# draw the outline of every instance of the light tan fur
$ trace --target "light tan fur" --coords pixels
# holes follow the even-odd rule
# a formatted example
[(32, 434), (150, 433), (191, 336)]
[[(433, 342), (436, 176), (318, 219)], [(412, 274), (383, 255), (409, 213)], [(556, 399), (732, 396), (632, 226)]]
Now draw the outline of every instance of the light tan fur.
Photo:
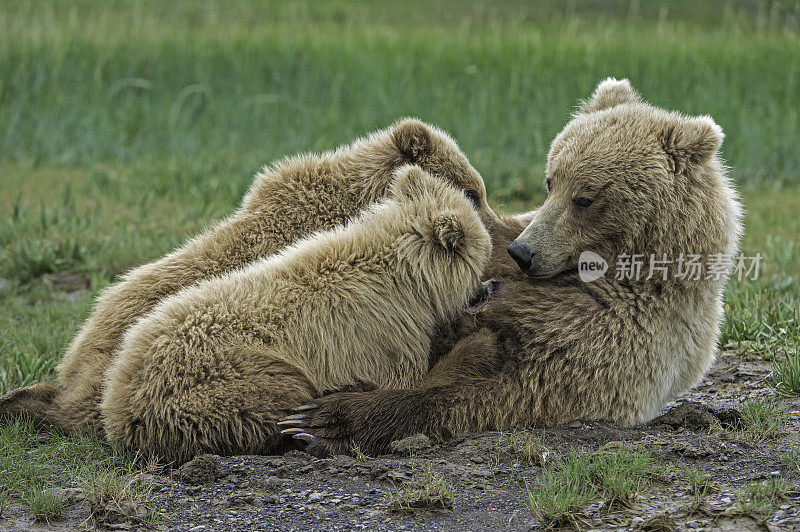
[(278, 450), (281, 440), (275, 422), (293, 406), (328, 391), (364, 384), (370, 387), (411, 387), (429, 370), (430, 339), (437, 325), (453, 318), (475, 292), (491, 251), (491, 240), (472, 203), (460, 191), (416, 167), (402, 168), (388, 198), (345, 225), (311, 235), (274, 255), (222, 276), (211, 278), (166, 298), (127, 331), (106, 377), (101, 410), (108, 438), (148, 455), (179, 462), (201, 453), (266, 453)]
[[(531, 219), (508, 252), (524, 249), (530, 254), (515, 275), (509, 275), (485, 308), (475, 315), (464, 314), (451, 325), (456, 334), (441, 334), (446, 347), (460, 339), (431, 372), (432, 379), (412, 389), (332, 394), (314, 401), (319, 404), (294, 426), (305, 431), (310, 453), (346, 452), (351, 444), (373, 453), (385, 451), (392, 440), (421, 432), (439, 441), (467, 432), (502, 428), (512, 424), (550, 426), (577, 419), (608, 420), (625, 426), (649, 421), (672, 397), (696, 384), (714, 360), (722, 312), (722, 296), (730, 266), (718, 278), (680, 279), (672, 263), (665, 279), (657, 272), (651, 279), (646, 265), (639, 280), (616, 279), (617, 258), (629, 253), (677, 260), (690, 254), (701, 254), (706, 268), (717, 255), (735, 256), (741, 231), (741, 207), (717, 152), (724, 136), (710, 117), (688, 117), (643, 103), (626, 80), (608, 79), (600, 84), (594, 94), (552, 143), (546, 170), (549, 195), (542, 207), (507, 223)], [(604, 257), (611, 268), (604, 278), (582, 283), (577, 272), (579, 254), (588, 249)], [(480, 353), (497, 358), (494, 363), (478, 362)], [(489, 269), (502, 273), (494, 254)]]
[(472, 198), (485, 225), (490, 228), (499, 221), (487, 203), (483, 181), (453, 140), (444, 132), (415, 119), (404, 119), (389, 127), (331, 152), (291, 157), (263, 170), (255, 179), (239, 210), (164, 258), (132, 270), (101, 294), (91, 315), (66, 351), (59, 368), (60, 390), (47, 383), (19, 390), (0, 399), (0, 416), (24, 414), (45, 425), (53, 425), (64, 431), (84, 429), (101, 430), (102, 426), (97, 406), (100, 400), (102, 375), (111, 362), (124, 331), (165, 297), (204, 279), (231, 271), (259, 258), (268, 256), (310, 233), (339, 225), (385, 195), (395, 170), (405, 164), (416, 164), (437, 177), (441, 177), (464, 191), (473, 191)]

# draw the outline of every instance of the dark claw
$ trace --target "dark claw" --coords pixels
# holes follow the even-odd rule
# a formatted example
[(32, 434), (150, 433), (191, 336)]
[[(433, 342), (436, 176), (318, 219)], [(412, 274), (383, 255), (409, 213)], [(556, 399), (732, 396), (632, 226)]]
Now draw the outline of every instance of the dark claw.
[(301, 419), (285, 419), (276, 423), (278, 426), (293, 427), (302, 427), (306, 425), (306, 422)]
[(296, 427), (292, 427), (294, 428), (289, 428), (281, 430), (281, 434), (286, 435), (297, 435), (305, 432), (305, 429)]
[(319, 405), (315, 403), (311, 403), (311, 404), (302, 405), (302, 406), (295, 408), (292, 409), (292, 411), (297, 412), (303, 412), (316, 409), (319, 408)]

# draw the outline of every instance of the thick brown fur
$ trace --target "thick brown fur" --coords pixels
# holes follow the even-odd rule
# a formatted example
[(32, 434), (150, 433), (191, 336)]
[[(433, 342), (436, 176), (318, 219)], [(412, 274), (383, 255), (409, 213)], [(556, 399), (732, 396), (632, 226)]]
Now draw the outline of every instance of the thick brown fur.
[(391, 126), (336, 150), (318, 155), (303, 155), (287, 158), (257, 175), (239, 210), (164, 258), (137, 268), (124, 275), (121, 281), (107, 288), (98, 299), (93, 312), (67, 350), (59, 368), (60, 394), (54, 386), (39, 386), (17, 391), (0, 399), (0, 417), (22, 412), (42, 425), (54, 426), (66, 432), (74, 430), (103, 430), (98, 408), (102, 391), (102, 376), (109, 366), (126, 330), (164, 298), (199, 281), (237, 269), (259, 258), (268, 256), (310, 233), (339, 225), (385, 195), (395, 171), (404, 164), (414, 164), (466, 191), (475, 191), (471, 196), (485, 225), (490, 228), (499, 221), (487, 203), (483, 181), (453, 140), (445, 133), (416, 119), (404, 119)]
[(201, 453), (234, 454), (276, 452), (282, 442), (276, 422), (294, 405), (330, 391), (361, 384), (378, 388), (409, 388), (429, 371), (430, 339), (438, 323), (450, 321), (475, 293), (491, 250), (491, 240), (475, 209), (463, 192), (413, 166), (400, 169), (388, 198), (346, 224), (301, 240), (275, 255), (257, 261), (240, 270), (201, 282), (165, 299), (127, 331), (105, 379), (101, 411), (107, 435), (114, 442), (169, 462), (180, 462)]
[[(674, 262), (664, 278), (660, 272), (649, 278), (646, 265), (639, 280), (615, 278), (616, 259), (628, 254), (666, 256), (676, 262), (681, 255), (701, 254), (706, 268), (716, 254), (734, 256), (741, 231), (741, 208), (717, 153), (723, 133), (710, 117), (688, 117), (643, 103), (627, 81), (607, 80), (601, 83), (591, 98), (552, 143), (547, 166), (548, 200), (529, 216), (530, 222), (516, 240), (531, 252), (530, 266), (511, 274), (493, 258), (488, 271), (505, 279), (495, 295), (477, 315), (465, 313), (453, 323), (454, 335), (442, 334), (440, 367), (434, 367), (429, 378), (413, 389), (331, 394), (314, 401), (318, 406), (292, 422), (312, 454), (344, 453), (354, 445), (371, 454), (387, 450), (391, 441), (421, 432), (438, 441), (469, 432), (519, 425), (552, 426), (575, 420), (608, 420), (625, 426), (645, 422), (657, 414), (666, 401), (697, 383), (714, 360), (722, 311), (722, 295), (730, 265), (721, 269), (721, 277), (677, 278)], [(578, 255), (586, 249), (605, 257), (612, 270), (594, 282), (581, 282), (577, 271)]]

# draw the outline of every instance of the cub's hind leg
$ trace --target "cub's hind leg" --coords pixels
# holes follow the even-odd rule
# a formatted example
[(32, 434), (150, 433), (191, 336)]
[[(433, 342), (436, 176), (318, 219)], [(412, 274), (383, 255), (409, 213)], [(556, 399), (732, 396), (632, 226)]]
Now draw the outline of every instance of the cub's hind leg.
[(300, 369), (263, 346), (240, 346), (232, 345), (207, 358), (202, 356), (183, 359), (179, 365), (175, 359), (162, 358), (161, 363), (146, 352), (129, 352), (125, 358), (116, 360), (108, 374), (104, 397), (101, 407), (108, 437), (128, 448), (173, 463), (181, 463), (198, 454), (209, 453), (224, 455), (278, 453), (284, 448), (276, 422), (298, 404), (309, 401), (319, 393)]

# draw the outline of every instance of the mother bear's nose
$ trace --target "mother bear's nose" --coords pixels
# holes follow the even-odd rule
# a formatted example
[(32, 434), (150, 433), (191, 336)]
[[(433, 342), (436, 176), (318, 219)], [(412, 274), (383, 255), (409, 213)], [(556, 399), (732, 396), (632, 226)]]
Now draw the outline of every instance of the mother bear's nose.
[(509, 245), (507, 249), (512, 258), (514, 259), (522, 271), (526, 273), (530, 270), (532, 263), (533, 255), (530, 249), (526, 243), (520, 239), (516, 239)]

